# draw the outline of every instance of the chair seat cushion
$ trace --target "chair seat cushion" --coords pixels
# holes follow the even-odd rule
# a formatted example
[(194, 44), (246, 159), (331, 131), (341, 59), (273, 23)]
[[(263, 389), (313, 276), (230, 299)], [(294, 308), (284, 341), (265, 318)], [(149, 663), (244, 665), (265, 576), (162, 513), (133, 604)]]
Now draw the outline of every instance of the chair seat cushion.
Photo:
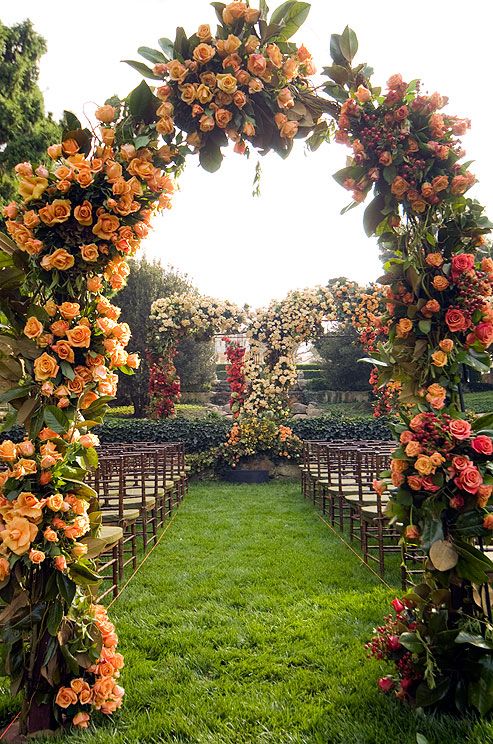
[(107, 549), (114, 547), (123, 537), (123, 528), (119, 526), (107, 525), (102, 525), (99, 534), (99, 539), (104, 540)]
[[(124, 508), (123, 513), (123, 520), (128, 523), (135, 522), (139, 518), (140, 514), (139, 509)], [(103, 523), (107, 522), (111, 523), (111, 522), (119, 520), (119, 514), (118, 510), (109, 509), (111, 510), (104, 510), (102, 513), (102, 517)]]

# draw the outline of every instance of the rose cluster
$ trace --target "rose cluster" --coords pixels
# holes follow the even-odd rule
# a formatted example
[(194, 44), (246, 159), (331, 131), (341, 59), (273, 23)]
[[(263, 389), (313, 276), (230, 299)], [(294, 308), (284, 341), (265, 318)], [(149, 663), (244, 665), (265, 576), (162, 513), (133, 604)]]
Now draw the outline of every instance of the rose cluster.
[(114, 625), (109, 621), (106, 609), (103, 605), (93, 605), (89, 608), (88, 615), (92, 622), (94, 629), (101, 638), (102, 647), (97, 660), (84, 671), (84, 676), (72, 678), (69, 685), (60, 687), (55, 698), (55, 703), (61, 711), (63, 716), (68, 716), (74, 726), (81, 729), (88, 728), (90, 721), (90, 714), (93, 709), (109, 716), (121, 706), (124, 693), (123, 689), (117, 682), (124, 664), (123, 656), (117, 651), (118, 639)]
[(353, 150), (352, 162), (343, 181), (344, 187), (351, 191), (355, 202), (362, 202), (374, 185), (378, 192), (387, 196), (389, 204), (393, 206), (391, 222), (399, 222), (398, 210), (399, 204), (414, 214), (422, 214), (431, 206), (435, 207), (444, 201), (453, 200), (462, 195), (474, 184), (475, 178), (459, 160), (464, 154), (458, 136), (465, 134), (470, 125), (468, 120), (440, 113), (448, 98), (436, 93), (421, 96), (419, 81), (405, 82), (399, 73), (388, 79), (386, 94), (382, 95), (361, 84), (341, 106), (336, 141), (349, 145)]
[(231, 390), (229, 405), (234, 417), (237, 418), (244, 402), (246, 386), (246, 381), (244, 369), (246, 348), (235, 341), (226, 337), (223, 339), (226, 344), (226, 356), (228, 363), (226, 367), (227, 381)]
[(222, 447), (221, 454), (223, 461), (232, 467), (236, 467), (242, 458), (261, 453), (274, 458), (284, 458), (289, 459), (298, 457), (301, 451), (301, 440), (292, 432), (291, 428), (278, 423), (273, 416), (265, 415), (259, 418), (251, 415), (242, 415), (233, 425), (227, 440)]
[(156, 62), (151, 72), (164, 83), (156, 91), (161, 103), (157, 111), (156, 129), (169, 143), (170, 157), (173, 157), (174, 141), (177, 128), (187, 133), (187, 144), (198, 149), (204, 148), (217, 137), (217, 133), (225, 133), (235, 144), (235, 151), (242, 154), (247, 150), (247, 141), (256, 144), (258, 132), (265, 124), (261, 117), (268, 112), (279, 138), (286, 141), (292, 140), (298, 132), (298, 113), (294, 110), (298, 90), (307, 88), (307, 78), (315, 73), (312, 57), (304, 45), (286, 53), (285, 45), (278, 45), (274, 40), (264, 41), (257, 24), (261, 14), (243, 2), (232, 2), (222, 10), (222, 25), (215, 36), (208, 24), (202, 24), (190, 38), (174, 44), (171, 53), (175, 56), (168, 61)]

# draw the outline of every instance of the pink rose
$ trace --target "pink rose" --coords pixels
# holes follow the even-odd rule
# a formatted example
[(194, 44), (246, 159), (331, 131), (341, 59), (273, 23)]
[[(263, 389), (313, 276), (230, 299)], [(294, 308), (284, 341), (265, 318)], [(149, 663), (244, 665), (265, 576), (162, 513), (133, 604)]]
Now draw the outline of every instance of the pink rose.
[(378, 681), (378, 685), (380, 689), (381, 690), (385, 693), (389, 692), (393, 689), (394, 685), (394, 681), (392, 677), (388, 676), (381, 678)]
[(394, 598), (391, 603), (392, 606), (394, 610), (398, 613), (404, 612), (405, 606), (400, 599), (396, 598)]
[(470, 423), (463, 419), (457, 419), (451, 421), (449, 425), (450, 432), (455, 439), (460, 440), (464, 440), (470, 437), (471, 433), (471, 427)]
[(482, 475), (476, 467), (469, 467), (461, 472), (459, 476), (453, 480), (454, 482), (460, 489), (472, 494), (476, 494), (483, 481)]
[(485, 455), (489, 455), (493, 454), (493, 442), (489, 436), (483, 435), (478, 435), (472, 440), (471, 445), (472, 449), (479, 454)]
[(474, 255), (467, 253), (462, 253), (453, 256), (451, 261), (452, 271), (452, 277), (457, 278), (461, 273), (469, 272), (474, 269)]
[(486, 348), (490, 346), (493, 342), (493, 324), (490, 322), (481, 322), (475, 327), (474, 332), (476, 337)]

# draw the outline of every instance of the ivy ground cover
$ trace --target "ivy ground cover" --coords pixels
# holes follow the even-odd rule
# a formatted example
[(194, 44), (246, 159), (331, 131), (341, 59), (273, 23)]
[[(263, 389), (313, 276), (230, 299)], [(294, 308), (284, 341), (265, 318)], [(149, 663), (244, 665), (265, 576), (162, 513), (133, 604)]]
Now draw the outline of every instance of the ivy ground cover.
[[(302, 500), (297, 484), (270, 484), (262, 486), (236, 486), (215, 483), (194, 486), (158, 548), (112, 609), (118, 624), (120, 643), (128, 661), (123, 679), (128, 698), (124, 709), (103, 727), (63, 737), (65, 742), (140, 744), (239, 744), (243, 742), (282, 744), (372, 744), (398, 741), (402, 744), (416, 744), (416, 732), (424, 735), (430, 744), (493, 743), (493, 724), (469, 719), (426, 718), (379, 693), (375, 685), (379, 665), (365, 663), (364, 643), (381, 617), (382, 607), (395, 593), (381, 584), (318, 518), (311, 505)], [(1, 709), (4, 717), (14, 710), (5, 691)], [(397, 570), (387, 581), (397, 586)]]

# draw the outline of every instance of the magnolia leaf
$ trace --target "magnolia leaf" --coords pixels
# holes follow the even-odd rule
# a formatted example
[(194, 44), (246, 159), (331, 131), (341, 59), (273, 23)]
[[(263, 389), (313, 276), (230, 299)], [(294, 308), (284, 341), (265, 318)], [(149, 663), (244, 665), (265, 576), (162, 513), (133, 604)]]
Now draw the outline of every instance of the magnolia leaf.
[(330, 54), (333, 60), (336, 64), (345, 65), (347, 62), (341, 50), (341, 34), (332, 34), (330, 38)]
[(223, 156), (220, 147), (213, 142), (209, 141), (199, 152), (199, 160), (200, 164), (207, 172), (212, 173), (216, 172), (221, 167)]
[(32, 386), (26, 386), (23, 386), (11, 388), (0, 395), (0, 402), (6, 403), (17, 399), (24, 398), (29, 395)]
[(46, 426), (59, 434), (63, 434), (68, 431), (70, 423), (68, 418), (64, 412), (56, 406), (51, 405), (44, 408), (44, 419)]
[(174, 58), (174, 46), (173, 42), (169, 39), (165, 37), (158, 39), (159, 44), (165, 56), (170, 60)]
[(137, 71), (145, 77), (156, 80), (161, 80), (162, 76), (155, 74), (152, 69), (143, 63), (138, 61), (130, 60), (122, 60), (122, 62), (127, 64)]
[(437, 570), (441, 572), (447, 571), (456, 566), (459, 556), (452, 544), (446, 540), (436, 540), (431, 546), (429, 552), (430, 559)]
[(478, 711), (482, 715), (486, 715), (493, 707), (493, 657), (490, 655), (483, 655), (477, 663), (479, 673), (477, 681), (470, 681), (468, 693), (469, 701)]
[(57, 636), (59, 628), (64, 615), (64, 603), (57, 599), (51, 603), (48, 611), (47, 622), (47, 628), (51, 636)]
[(372, 200), (366, 208), (363, 217), (363, 224), (367, 236), (370, 237), (375, 233), (377, 227), (384, 218), (384, 215), (381, 210), (384, 208), (385, 202), (383, 195), (379, 194)]
[(130, 111), (132, 115), (135, 119), (144, 121), (144, 123), (149, 124), (153, 122), (155, 117), (155, 113), (160, 102), (152, 92), (149, 86), (145, 81), (142, 81), (129, 95), (127, 99)]
[(358, 42), (357, 37), (354, 31), (347, 26), (346, 26), (340, 38), (340, 49), (342, 54), (347, 61), (351, 63), (357, 52), (358, 48)]
[(472, 429), (476, 432), (484, 429), (488, 429), (493, 428), (493, 413), (489, 413), (475, 419), (472, 425)]
[[(296, 33), (306, 20), (310, 11), (310, 4), (303, 2), (294, 2), (283, 17), (283, 26), (277, 37), (282, 41), (287, 41)], [(276, 23), (274, 18), (275, 12), (271, 18), (271, 22)]]
[(158, 50), (157, 50), (145, 46), (137, 48), (138, 53), (146, 59), (154, 64), (166, 63), (167, 61), (166, 57)]

